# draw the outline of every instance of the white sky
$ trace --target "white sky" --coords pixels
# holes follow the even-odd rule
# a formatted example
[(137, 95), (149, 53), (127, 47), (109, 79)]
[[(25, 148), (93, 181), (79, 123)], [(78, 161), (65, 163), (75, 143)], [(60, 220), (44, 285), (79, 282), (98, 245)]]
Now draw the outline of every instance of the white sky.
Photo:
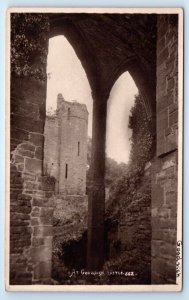
[[(92, 134), (92, 106), (93, 102), (91, 94), (91, 91), (86, 74), (81, 64), (72, 47), (64, 36), (59, 36), (49, 40), (49, 50), (47, 68), (48, 79), (47, 86), (47, 98), (46, 107), (47, 111), (52, 110), (56, 110), (57, 93), (61, 93), (66, 101), (76, 101), (86, 104), (89, 113), (88, 134), (90, 137)], [(118, 162), (127, 162), (129, 158), (130, 148), (129, 138), (131, 133), (128, 127), (128, 120), (131, 108), (134, 102), (134, 95), (138, 93), (138, 91), (134, 82), (128, 72), (125, 72), (118, 78), (111, 91), (108, 103), (107, 129), (106, 146), (106, 152), (108, 156), (114, 159)]]

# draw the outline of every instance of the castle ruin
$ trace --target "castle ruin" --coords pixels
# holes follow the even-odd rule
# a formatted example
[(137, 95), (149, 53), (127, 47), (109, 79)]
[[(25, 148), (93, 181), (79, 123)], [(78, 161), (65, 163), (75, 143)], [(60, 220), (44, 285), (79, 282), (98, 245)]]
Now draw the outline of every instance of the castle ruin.
[(87, 156), (87, 137), (88, 113), (86, 105), (75, 102), (68, 102), (63, 99), (62, 94), (58, 94), (57, 101), (57, 110), (55, 115), (46, 117), (45, 130), (44, 162), (44, 170), (46, 174), (54, 177), (56, 184), (56, 193), (66, 195), (85, 195), (86, 191), (86, 178)]
[[(31, 31), (29, 21), (20, 29), (20, 20), (28, 14), (10, 13), (19, 20), (14, 25), (15, 18), (11, 18), (11, 27), (14, 32), (27, 33), (27, 39), (33, 41), (43, 34), (47, 39), (41, 39), (41, 46), (29, 53), (27, 46), (25, 50), (29, 58), (29, 72), (20, 73), (11, 62), (11, 83), (10, 87), (11, 109), (10, 121), (11, 129), (10, 149), (11, 153), (10, 176), (10, 193), (8, 201), (10, 208), (10, 244), (6, 252), (10, 254), (10, 285), (31, 284), (52, 284), (52, 247), (54, 240), (54, 215), (64, 211), (54, 209), (54, 196), (66, 199), (61, 205), (69, 204), (69, 199), (73, 201), (76, 213), (81, 204), (80, 199), (84, 199), (85, 189), (86, 156), (84, 156), (87, 126), (87, 113), (85, 107), (79, 104), (66, 102), (60, 97), (56, 117), (46, 118), (45, 111), (47, 80), (46, 72), (48, 48), (48, 39), (63, 34), (73, 47), (85, 71), (90, 84), (93, 101), (93, 125), (90, 185), (88, 196), (89, 204), (87, 216), (88, 220), (87, 235), (87, 269), (92, 270), (103, 269), (105, 257), (104, 237), (105, 225), (104, 219), (105, 209), (105, 151), (107, 104), (112, 87), (122, 73), (128, 71), (134, 80), (143, 98), (147, 114), (153, 120), (155, 129), (156, 151), (151, 162), (150, 190), (151, 194), (148, 204), (142, 203), (129, 207), (129, 212), (123, 216), (123, 224), (118, 223), (119, 238), (125, 245), (122, 252), (127, 252), (133, 266), (142, 265), (144, 258), (144, 242), (148, 232), (147, 246), (149, 258), (148, 271), (149, 283), (162, 286), (166, 284), (174, 285), (175, 290), (181, 288), (175, 283), (182, 278), (182, 269), (177, 270), (177, 241), (181, 240), (181, 227), (177, 221), (181, 218), (182, 182), (182, 121), (182, 51), (183, 43), (182, 30), (183, 14), (182, 10), (168, 9), (161, 13), (149, 9), (138, 14), (124, 10), (120, 13), (105, 14), (101, 13), (44, 13), (49, 23), (49, 29), (46, 34), (43, 27), (36, 25), (39, 30)], [(22, 55), (18, 52), (13, 61), (20, 67), (22, 63)], [(53, 183), (47, 175), (53, 176), (56, 181), (56, 191)], [(136, 256), (136, 244), (140, 246), (141, 252)], [(136, 215), (137, 223), (132, 218), (133, 226), (128, 220)], [(48, 146), (46, 133), (49, 129), (50, 137)], [(11, 37), (11, 48), (15, 46)], [(65, 236), (65, 231), (58, 230)], [(147, 283), (143, 278), (142, 284)], [(139, 224), (142, 219), (144, 224)]]

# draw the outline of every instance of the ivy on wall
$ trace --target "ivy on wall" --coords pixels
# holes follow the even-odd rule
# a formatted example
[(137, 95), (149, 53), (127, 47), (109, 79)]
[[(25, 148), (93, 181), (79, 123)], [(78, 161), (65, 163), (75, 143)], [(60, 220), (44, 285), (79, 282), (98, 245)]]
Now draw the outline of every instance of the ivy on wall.
[[(135, 102), (133, 107), (132, 107), (129, 119), (129, 127), (132, 131), (131, 142), (131, 146), (130, 159), (125, 173), (118, 177), (111, 186), (110, 193), (111, 201), (110, 199), (111, 204), (107, 213), (109, 215), (115, 219), (119, 219), (118, 213), (122, 211), (117, 208), (120, 207), (126, 207), (135, 198), (135, 194), (137, 194), (137, 189), (143, 177), (145, 167), (147, 162), (149, 162), (153, 157), (155, 150), (155, 134), (153, 120), (148, 118), (145, 109), (143, 100), (141, 96), (137, 95), (135, 98)], [(112, 211), (117, 212), (115, 215)]]
[(11, 16), (11, 72), (12, 74), (20, 77), (24, 76), (28, 76), (36, 78), (36, 79), (45, 80), (46, 76), (46, 61), (48, 49), (47, 45), (48, 41), (49, 22), (48, 18), (45, 14), (31, 13), (12, 13)]

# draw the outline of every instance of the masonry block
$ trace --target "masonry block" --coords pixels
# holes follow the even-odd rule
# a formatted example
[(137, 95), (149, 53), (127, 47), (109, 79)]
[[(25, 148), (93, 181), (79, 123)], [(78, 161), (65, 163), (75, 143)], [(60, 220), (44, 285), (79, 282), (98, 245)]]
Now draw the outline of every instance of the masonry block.
[[(175, 283), (176, 277), (176, 265), (172, 265), (176, 260), (176, 239), (177, 221), (176, 217), (177, 207), (177, 151), (165, 155), (163, 158), (157, 158), (153, 161), (152, 166), (152, 218), (151, 222), (152, 226), (152, 263), (151, 267), (152, 273), (152, 284), (164, 284)], [(164, 263), (165, 265), (163, 269)]]
[(38, 159), (26, 158), (25, 161), (25, 171), (29, 173), (40, 174), (42, 173), (42, 161)]
[(40, 237), (48, 236), (52, 236), (53, 234), (53, 227), (49, 225), (45, 226), (41, 226), (43, 225), (39, 226), (35, 226), (33, 227), (34, 231), (33, 232), (33, 236)]
[(50, 252), (52, 252), (52, 248), (45, 246), (37, 246), (39, 247), (34, 247), (31, 249), (30, 258), (31, 256), (31, 261), (34, 262), (40, 262), (47, 261), (51, 260), (52, 253)]
[(40, 280), (46, 278), (51, 278), (51, 265), (52, 263), (50, 259), (49, 261), (45, 262), (45, 261), (40, 263), (35, 267), (34, 272), (34, 279), (36, 279)]
[(35, 133), (30, 133), (29, 138), (31, 143), (32, 143), (36, 146), (43, 147), (44, 140), (44, 136), (43, 134)]
[[(157, 112), (157, 155), (160, 156), (177, 149), (178, 145), (178, 139), (177, 134), (173, 133), (175, 130), (173, 126), (178, 123), (178, 112), (175, 108), (178, 102), (178, 55), (177, 51), (178, 45), (178, 36), (177, 27), (169, 23), (169, 19), (165, 24), (164, 31), (163, 29), (159, 30), (159, 25), (162, 21), (163, 16), (158, 16), (158, 25), (157, 48), (157, 83), (156, 90)], [(164, 32), (164, 35), (160, 34), (160, 32)], [(170, 133), (169, 135), (168, 130)]]

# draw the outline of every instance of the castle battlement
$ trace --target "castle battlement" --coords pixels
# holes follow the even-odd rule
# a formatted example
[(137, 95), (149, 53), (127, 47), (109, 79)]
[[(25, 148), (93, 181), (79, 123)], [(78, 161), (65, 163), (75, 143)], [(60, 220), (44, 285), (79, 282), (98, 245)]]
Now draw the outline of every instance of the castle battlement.
[(88, 112), (87, 108), (85, 104), (78, 103), (77, 101), (73, 101), (71, 102), (64, 100), (62, 94), (58, 94), (57, 101), (57, 116), (62, 117), (70, 118), (73, 117), (81, 118), (88, 122)]

